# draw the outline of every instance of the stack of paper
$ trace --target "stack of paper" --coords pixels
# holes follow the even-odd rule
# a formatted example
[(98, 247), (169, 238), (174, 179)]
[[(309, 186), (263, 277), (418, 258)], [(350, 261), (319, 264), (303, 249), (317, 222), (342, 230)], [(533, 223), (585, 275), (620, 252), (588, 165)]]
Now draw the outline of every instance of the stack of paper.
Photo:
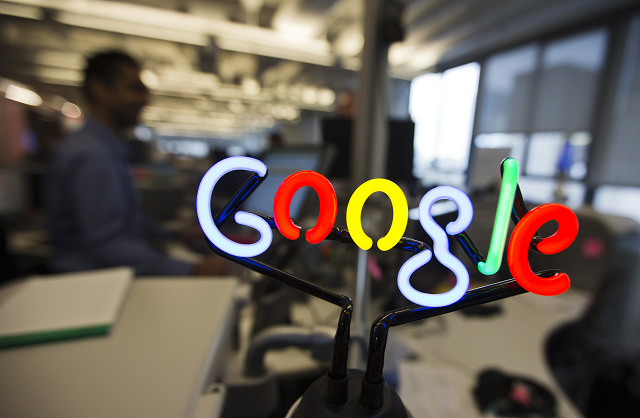
[(0, 347), (5, 347), (108, 333), (115, 322), (133, 278), (133, 270), (126, 267), (49, 276), (35, 276), (10, 289), (0, 289), (0, 295), (4, 292), (0, 306)]

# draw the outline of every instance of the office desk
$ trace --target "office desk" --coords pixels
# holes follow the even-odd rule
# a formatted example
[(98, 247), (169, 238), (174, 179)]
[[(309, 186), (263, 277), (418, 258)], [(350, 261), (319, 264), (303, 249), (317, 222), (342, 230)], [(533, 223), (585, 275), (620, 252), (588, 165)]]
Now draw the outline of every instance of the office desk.
[(191, 418), (202, 409), (199, 400), (207, 385), (221, 375), (225, 344), (230, 342), (226, 336), (234, 309), (234, 294), (237, 284), (236, 279), (156, 279), (135, 279), (117, 322), (110, 335), (0, 350), (0, 416), (24, 418), (149, 417)]
[(438, 327), (435, 318), (413, 328), (409, 325), (392, 329), (390, 333), (420, 355), (420, 361), (425, 363), (448, 366), (463, 372), (467, 380), (465, 389), (469, 395), (476, 382), (478, 372), (490, 367), (497, 368), (505, 373), (530, 377), (551, 389), (558, 401), (558, 416), (565, 418), (578, 418), (583, 417), (557, 385), (545, 359), (545, 343), (551, 331), (561, 324), (576, 318), (581, 314), (589, 299), (588, 294), (571, 290), (562, 295), (551, 297), (544, 297), (529, 293), (502, 300), (502, 314), (488, 317), (469, 317), (456, 312), (443, 316), (444, 328)]

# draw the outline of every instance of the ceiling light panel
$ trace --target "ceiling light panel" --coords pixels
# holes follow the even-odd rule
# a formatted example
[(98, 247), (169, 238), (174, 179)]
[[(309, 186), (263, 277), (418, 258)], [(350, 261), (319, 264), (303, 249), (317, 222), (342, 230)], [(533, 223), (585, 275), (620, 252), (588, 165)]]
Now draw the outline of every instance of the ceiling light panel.
[(209, 45), (208, 37), (203, 34), (190, 32), (162, 27), (130, 22), (125, 21), (70, 12), (61, 12), (54, 18), (59, 22), (70, 25), (113, 32), (156, 39), (202, 46)]
[(30, 5), (20, 4), (5, 2), (0, 2), (0, 15), (5, 15), (18, 17), (36, 20), (42, 20), (45, 16), (43, 10), (39, 7)]

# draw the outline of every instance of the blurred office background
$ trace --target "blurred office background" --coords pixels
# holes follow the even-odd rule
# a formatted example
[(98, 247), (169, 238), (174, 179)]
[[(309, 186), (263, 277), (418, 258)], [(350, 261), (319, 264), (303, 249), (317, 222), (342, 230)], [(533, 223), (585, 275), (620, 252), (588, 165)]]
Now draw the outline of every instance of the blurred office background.
[[(87, 105), (80, 91), (85, 58), (98, 51), (123, 49), (143, 65), (141, 77), (153, 95), (130, 139), (133, 168), (146, 214), (177, 230), (195, 223), (195, 192), (201, 175), (214, 163), (225, 156), (244, 155), (265, 159), (276, 180), (262, 200), (247, 203), (253, 210), (268, 212), (274, 190), (288, 170), (317, 169), (330, 178), (339, 195), (338, 225), (345, 225), (344, 214), (350, 193), (366, 178), (387, 177), (401, 185), (413, 210), (429, 187), (446, 184), (462, 188), (472, 196), (477, 212), (469, 232), (486, 253), (495, 212), (501, 159), (511, 156), (519, 160), (522, 192), (531, 206), (555, 201), (569, 206), (579, 214), (582, 234), (570, 250), (553, 257), (531, 257), (535, 267), (567, 270), (578, 288), (593, 293), (606, 277), (611, 257), (622, 236), (637, 233), (640, 211), (640, 3), (632, 0), (213, 0), (110, 1), (18, 0), (0, 2), (0, 203), (1, 256), (12, 269), (2, 279), (33, 273), (45, 273), (49, 251), (41, 201), (48, 157), (65, 135), (81, 127), (87, 116)], [(355, 271), (357, 251), (327, 243), (320, 247), (280, 248), (269, 255), (284, 267), (326, 285), (353, 286), (355, 273), (340, 270), (347, 264)], [(393, 287), (402, 258), (372, 251), (367, 270), (374, 299)], [(388, 200), (365, 206), (365, 229), (381, 236), (390, 223)], [(314, 219), (313, 192), (295, 210), (302, 218)], [(413, 211), (407, 235), (429, 242)], [(381, 305), (394, 306), (404, 303), (396, 293)], [(445, 204), (440, 210), (444, 223), (455, 209)], [(188, 251), (206, 253), (202, 242), (191, 245)], [(497, 277), (510, 276), (505, 266)]]
[[(142, 79), (152, 91), (152, 100), (131, 136), (132, 162), (147, 214), (162, 221), (193, 218), (193, 195), (199, 176), (213, 163), (229, 155), (266, 156), (274, 141), (283, 146), (332, 147), (326, 173), (344, 199), (366, 178), (387, 177), (402, 184), (413, 208), (427, 188), (450, 183), (480, 197), (496, 190), (499, 160), (511, 155), (520, 162), (520, 184), (527, 200), (534, 204), (556, 202), (640, 221), (638, 156), (638, 44), (640, 21), (636, 2), (627, 0), (605, 1), (498, 1), (494, 2), (388, 1), (370, 4), (359, 0), (127, 1), (30, 1), (0, 2), (0, 87), (3, 93), (0, 111), (0, 206), (7, 245), (18, 251), (34, 237), (33, 254), (46, 257), (41, 201), (47, 159), (58, 143), (85, 121), (87, 105), (79, 88), (86, 56), (99, 51), (121, 48), (143, 63)], [(491, 222), (475, 221), (484, 238)], [(16, 230), (23, 239), (10, 240)]]

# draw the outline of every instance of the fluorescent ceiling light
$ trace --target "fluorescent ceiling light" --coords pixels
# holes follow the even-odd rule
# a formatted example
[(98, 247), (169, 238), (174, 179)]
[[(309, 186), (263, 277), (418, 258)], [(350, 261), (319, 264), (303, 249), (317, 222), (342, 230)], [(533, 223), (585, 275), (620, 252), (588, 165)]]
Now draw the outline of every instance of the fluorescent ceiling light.
[(261, 91), (261, 87), (259, 83), (255, 78), (247, 77), (243, 77), (241, 84), (242, 86), (243, 91), (252, 96), (258, 95)]
[(61, 112), (64, 116), (71, 118), (79, 118), (81, 117), (83, 113), (81, 109), (76, 105), (70, 102), (66, 102), (62, 107)]
[(276, 96), (280, 99), (284, 99), (288, 98), (289, 93), (288, 92), (289, 88), (286, 84), (282, 83), (278, 84), (275, 91), (276, 91)]
[(49, 8), (59, 11), (53, 18), (64, 24), (106, 31), (188, 44), (205, 46), (209, 44), (209, 36), (216, 37), (218, 45), (223, 49), (321, 65), (332, 66), (336, 59), (331, 52), (331, 46), (326, 39), (306, 39), (298, 37), (288, 37), (274, 30), (214, 19), (152, 7), (98, 0), (70, 1), (44, 0), (22, 0), (20, 7), (40, 7)]
[(221, 38), (248, 42), (266, 46), (275, 47), (320, 56), (326, 56), (331, 54), (331, 45), (324, 39), (309, 39), (305, 38), (288, 36), (271, 29), (250, 26), (243, 24), (225, 21), (215, 22), (210, 22), (204, 30), (209, 34), (217, 38)]
[(326, 66), (332, 66), (335, 61), (335, 57), (328, 53), (319, 54), (311, 52), (288, 48), (283, 42), (281, 46), (275, 46), (260, 44), (253, 41), (225, 38), (224, 36), (216, 38), (216, 43), (219, 48), (232, 51), (273, 57), (278, 58)]
[(241, 87), (229, 84), (216, 85), (210, 85), (196, 84), (177, 82), (165, 83), (161, 76), (159, 87), (151, 88), (151, 90), (154, 94), (194, 98), (199, 97), (205, 94), (216, 100), (222, 100), (237, 99), (255, 103), (268, 102), (273, 99), (273, 93), (264, 89), (260, 91), (249, 93)]
[(279, 119), (294, 120), (298, 118), (300, 114), (300, 109), (294, 106), (280, 105), (274, 105), (270, 107), (270, 111), (274, 117)]
[(83, 70), (85, 62), (85, 60), (81, 53), (46, 50), (42, 50), (40, 51), (36, 51), (33, 60), (34, 63), (42, 66), (76, 70)]
[(43, 20), (45, 16), (43, 11), (40, 7), (29, 5), (20, 4), (4, 2), (0, 2), (0, 15), (6, 15), (13, 16), (30, 19), (39, 20)]
[(227, 105), (229, 110), (235, 114), (240, 114), (244, 112), (245, 110), (245, 106), (238, 100), (230, 100)]
[(361, 52), (364, 45), (364, 37), (358, 27), (354, 26), (341, 32), (335, 43), (335, 50), (339, 55), (352, 56), (356, 56)]
[(36, 93), (28, 89), (21, 87), (19, 87), (13, 84), (9, 84), (6, 89), (5, 94), (5, 98), (28, 105), (33, 106), (38, 106), (42, 104), (42, 98)]
[(134, 134), (136, 138), (144, 142), (147, 142), (153, 139), (153, 130), (146, 126), (141, 125), (137, 125), (134, 129)]
[(313, 40), (322, 30), (323, 24), (322, 17), (312, 17), (301, 15), (302, 14), (288, 15), (276, 14), (273, 19), (273, 26), (277, 32), (282, 33), (284, 36), (296, 39), (304, 39)]
[(224, 119), (216, 118), (218, 119), (205, 118), (198, 116), (170, 116), (168, 119), (169, 122), (187, 125), (191, 124), (192, 125), (213, 126), (220, 127), (236, 127), (238, 122), (228, 119)]
[(341, 57), (341, 66), (345, 69), (353, 71), (359, 71), (362, 67), (362, 60), (358, 57), (350, 57), (345, 56)]
[(306, 87), (303, 91), (303, 93), (302, 98), (304, 102), (310, 104), (314, 104), (317, 102), (318, 98), (318, 89), (317, 89), (313, 87)]
[[(172, 123), (156, 123), (148, 125), (155, 128), (159, 134), (167, 135), (177, 135), (182, 132), (200, 132), (233, 133), (237, 132), (236, 128), (231, 127), (217, 126), (205, 126), (188, 124)], [(173, 132), (171, 134), (167, 132)]]
[(203, 46), (209, 45), (209, 41), (207, 36), (203, 34), (170, 28), (139, 23), (129, 22), (117, 19), (107, 18), (72, 12), (60, 12), (54, 19), (60, 22), (69, 25), (101, 30), (131, 35), (175, 42)]
[(140, 78), (145, 85), (149, 88), (154, 88), (158, 87), (159, 83), (159, 79), (157, 75), (152, 71), (148, 69), (143, 69), (140, 73)]
[[(447, 48), (447, 43), (443, 40), (438, 42), (433, 42), (423, 46), (417, 46), (413, 47), (410, 59), (404, 64), (408, 67), (415, 70), (423, 70), (434, 66)], [(409, 46), (405, 44), (404, 48), (409, 48)]]
[(294, 85), (296, 86), (292, 86), (289, 90), (289, 97), (294, 101), (300, 101), (302, 98), (303, 86), (299, 85)]
[(52, 84), (75, 86), (79, 86), (82, 84), (83, 76), (79, 70), (49, 67), (36, 67), (32, 73), (40, 80)]
[(405, 45), (399, 42), (396, 42), (391, 45), (388, 52), (388, 61), (391, 66), (399, 66), (407, 63), (412, 57), (415, 48), (411, 45)]
[(333, 104), (335, 100), (335, 94), (333, 90), (326, 88), (321, 88), (318, 94), (318, 100), (319, 104), (324, 106), (328, 106)]

